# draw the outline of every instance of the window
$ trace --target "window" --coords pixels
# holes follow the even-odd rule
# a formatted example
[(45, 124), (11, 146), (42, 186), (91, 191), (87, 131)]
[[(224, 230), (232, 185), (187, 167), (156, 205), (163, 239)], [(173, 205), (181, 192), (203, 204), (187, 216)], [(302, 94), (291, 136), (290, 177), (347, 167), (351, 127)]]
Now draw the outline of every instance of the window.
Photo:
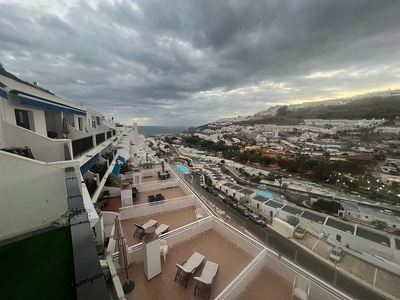
[(29, 130), (31, 129), (30, 126), (28, 111), (16, 109), (15, 110), (16, 124), (21, 127), (25, 128)]
[(96, 117), (96, 121), (97, 125), (101, 125), (101, 121), (100, 117)]
[(83, 131), (83, 119), (82, 118), (78, 118), (78, 126), (79, 130)]

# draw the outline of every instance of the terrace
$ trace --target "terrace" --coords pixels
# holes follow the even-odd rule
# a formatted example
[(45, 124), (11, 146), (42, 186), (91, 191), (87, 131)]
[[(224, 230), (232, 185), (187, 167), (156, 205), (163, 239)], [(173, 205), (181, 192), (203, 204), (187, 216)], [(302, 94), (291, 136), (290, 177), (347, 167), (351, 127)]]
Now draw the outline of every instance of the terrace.
[[(299, 274), (307, 278), (311, 284), (311, 299), (351, 299), (337, 290), (293, 263), (255, 241), (211, 214), (204, 204), (195, 197), (184, 183), (176, 178), (172, 178), (170, 182), (177, 181), (177, 186), (160, 190), (161, 185), (165, 183), (155, 179), (136, 186), (140, 192), (139, 203), (132, 206), (124, 207), (119, 209), (120, 217), (130, 251), (131, 263), (128, 268), (129, 276), (135, 283), (136, 287), (133, 292), (124, 295), (126, 299), (151, 299), (156, 298), (191, 299), (198, 298), (193, 296), (195, 283), (194, 276), (199, 276), (202, 270), (198, 269), (190, 278), (187, 289), (182, 285), (174, 280), (177, 269), (175, 263), (181, 263), (190, 257), (195, 251), (204, 255), (206, 261), (211, 261), (220, 265), (211, 290), (210, 299), (265, 299), (265, 295), (271, 295), (271, 299), (290, 299), (292, 290), (292, 283), (295, 276)], [(167, 241), (169, 247), (166, 262), (161, 262), (161, 273), (148, 281), (144, 271), (144, 263), (145, 257), (143, 244), (140, 238), (133, 236), (137, 224), (143, 224), (152, 219), (158, 221), (158, 225), (163, 224), (169, 225), (169, 231), (160, 236)], [(118, 268), (118, 254), (114, 240), (110, 239), (106, 254), (106, 259)], [(148, 195), (154, 195), (158, 193), (164, 194), (166, 200), (148, 204)], [(126, 280), (125, 270), (119, 269), (113, 281), (118, 285)], [(198, 207), (204, 209), (204, 218), (196, 221), (194, 210)], [(113, 286), (114, 291), (121, 291), (120, 287)], [(174, 191), (172, 195), (168, 195), (168, 191)]]

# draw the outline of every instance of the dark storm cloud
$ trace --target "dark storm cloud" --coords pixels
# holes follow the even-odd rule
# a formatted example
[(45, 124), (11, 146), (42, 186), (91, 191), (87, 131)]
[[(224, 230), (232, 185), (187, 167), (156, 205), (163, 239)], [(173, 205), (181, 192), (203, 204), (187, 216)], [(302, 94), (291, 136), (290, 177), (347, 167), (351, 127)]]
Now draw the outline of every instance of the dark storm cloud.
[(396, 1), (350, 1), (346, 0), (324, 1), (315, 0), (295, 1), (282, 0), (270, 1), (215, 1), (211, 0), (197, 1), (180, 0), (170, 1), (60, 1), (41, 6), (21, 0), (12, 2), (0, 0), (0, 61), (10, 71), (29, 81), (36, 81), (61, 97), (88, 106), (122, 122), (130, 122), (133, 117), (143, 124), (191, 125), (209, 122), (220, 117), (251, 113), (266, 109), (271, 105), (303, 99), (334, 98), (353, 93), (394, 87), (399, 84), (400, 67), (397, 62), (400, 52), (400, 3)]

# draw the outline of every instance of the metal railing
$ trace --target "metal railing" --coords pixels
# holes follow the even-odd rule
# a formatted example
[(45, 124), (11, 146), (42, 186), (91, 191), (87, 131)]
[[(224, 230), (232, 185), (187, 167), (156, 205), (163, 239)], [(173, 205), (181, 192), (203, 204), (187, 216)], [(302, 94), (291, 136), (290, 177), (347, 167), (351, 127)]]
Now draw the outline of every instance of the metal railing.
[(87, 137), (75, 140), (72, 141), (73, 153), (74, 158), (75, 158), (88, 151), (95, 146), (93, 144), (93, 140), (92, 136), (88, 136), (90, 137)]

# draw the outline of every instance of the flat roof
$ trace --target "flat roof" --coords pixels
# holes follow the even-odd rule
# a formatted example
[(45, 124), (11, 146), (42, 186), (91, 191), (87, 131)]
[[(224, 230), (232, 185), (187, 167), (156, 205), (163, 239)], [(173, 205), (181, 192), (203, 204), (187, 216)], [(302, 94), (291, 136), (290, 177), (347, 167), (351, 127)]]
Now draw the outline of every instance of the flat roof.
[(69, 225), (43, 233), (0, 247), (0, 257), (2, 257), (1, 267), (2, 277), (0, 281), (1, 299), (52, 299), (56, 298), (73, 299), (77, 298), (76, 294), (74, 269), (71, 234)]
[(355, 226), (344, 222), (342, 222), (330, 217), (328, 217), (326, 224), (328, 226), (335, 228), (344, 232), (351, 232), (351, 234), (354, 234)]
[(265, 202), (267, 198), (263, 197), (259, 195), (257, 195), (253, 197), (254, 200), (262, 202)]
[(229, 187), (231, 187), (235, 185), (234, 183), (224, 183), (224, 186)]
[[(264, 204), (267, 206), (269, 206), (273, 208), (280, 208), (286, 204), (279, 202), (271, 200), (268, 201)], [(265, 200), (267, 198), (261, 197)]]
[(254, 191), (249, 189), (244, 188), (244, 189), (240, 191), (241, 193), (249, 195), (254, 193)]
[(292, 206), (286, 205), (280, 210), (285, 211), (294, 215), (300, 215), (303, 210), (297, 208)]
[(316, 214), (313, 213), (309, 211), (304, 211), (304, 213), (300, 216), (302, 217), (312, 221), (317, 222), (323, 224), (325, 221), (326, 217)]
[(231, 188), (238, 191), (243, 189), (243, 187), (236, 185), (232, 186)]
[(385, 243), (386, 246), (390, 247), (390, 240), (387, 236), (379, 234), (379, 233), (365, 229), (361, 227), (357, 227), (356, 235), (358, 236), (369, 240), (380, 244)]

